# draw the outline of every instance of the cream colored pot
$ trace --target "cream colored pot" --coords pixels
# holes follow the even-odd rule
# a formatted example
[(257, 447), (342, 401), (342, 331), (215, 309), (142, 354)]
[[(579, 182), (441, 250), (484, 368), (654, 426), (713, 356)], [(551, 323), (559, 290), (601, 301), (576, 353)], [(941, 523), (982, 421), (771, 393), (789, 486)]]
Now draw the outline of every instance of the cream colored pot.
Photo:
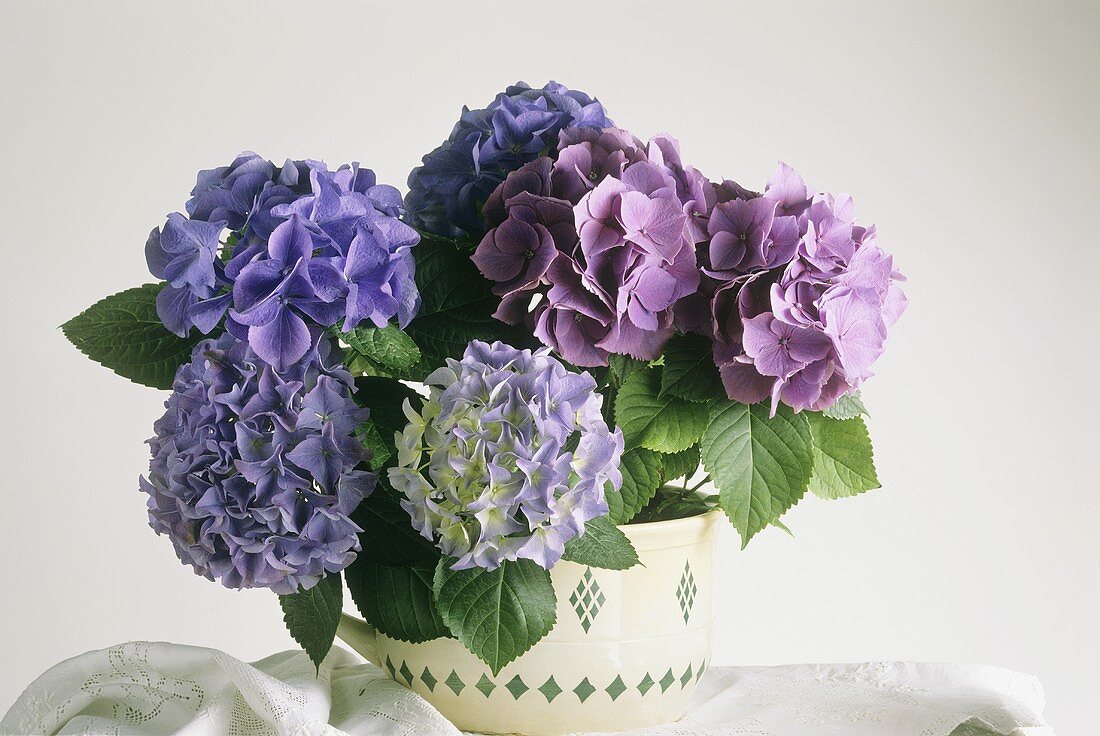
[(710, 662), (715, 538), (720, 511), (694, 517), (621, 527), (637, 549), (642, 565), (620, 573), (561, 561), (550, 571), (557, 599), (557, 622), (550, 634), (497, 675), (452, 638), (414, 644), (389, 639), (359, 620), (345, 615), (337, 635), (369, 660), (383, 667), (395, 679), (423, 696), (460, 729), (478, 732), (550, 736), (575, 732), (628, 730), (676, 720), (685, 713), (690, 696)]

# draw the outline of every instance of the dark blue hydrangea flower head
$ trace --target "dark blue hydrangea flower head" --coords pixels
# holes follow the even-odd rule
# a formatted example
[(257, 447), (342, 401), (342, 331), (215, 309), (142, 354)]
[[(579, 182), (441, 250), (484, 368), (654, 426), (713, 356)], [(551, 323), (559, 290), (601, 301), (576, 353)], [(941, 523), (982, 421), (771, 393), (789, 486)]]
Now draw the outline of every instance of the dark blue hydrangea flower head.
[(568, 127), (609, 127), (613, 124), (598, 101), (586, 94), (552, 82), (537, 90), (521, 82), (506, 89), (486, 109), (470, 110), (466, 108), (446, 141), (423, 158), (423, 164), (411, 172), (408, 182), (410, 190), (405, 202), (409, 220), (414, 226), (446, 237), (481, 236), (486, 228), (481, 212), (483, 203), (508, 174), (542, 155), (555, 146), (561, 130)]
[(198, 343), (189, 362), (180, 367), (164, 414), (155, 424), (149, 475), (140, 479), (141, 490), (149, 495), (148, 508), (151, 528), (170, 538), (181, 561), (194, 567), (195, 572), (230, 588), (267, 587), (281, 595), (312, 587), (327, 573), (340, 572), (355, 559), (360, 529), (349, 517), (374, 487), (376, 476), (365, 468), (370, 454), (354, 434), (369, 414), (352, 400), (352, 376), (340, 365), (333, 365), (337, 351), (327, 338), (317, 338), (304, 359), (279, 372), (230, 334)]

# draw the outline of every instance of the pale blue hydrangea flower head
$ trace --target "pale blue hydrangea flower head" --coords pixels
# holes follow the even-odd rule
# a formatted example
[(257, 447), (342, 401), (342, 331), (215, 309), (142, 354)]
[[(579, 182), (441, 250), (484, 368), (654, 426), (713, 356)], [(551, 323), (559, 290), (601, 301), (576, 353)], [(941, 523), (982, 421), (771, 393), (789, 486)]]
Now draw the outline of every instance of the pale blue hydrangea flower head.
[(435, 542), (443, 554), (457, 559), (453, 569), (498, 568), (502, 562), (525, 557), (549, 570), (562, 556), (565, 544), (583, 533), (587, 521), (607, 513), (606, 489), (620, 489), (622, 481), (619, 465), (624, 443), (620, 429), (610, 429), (601, 414), (602, 398), (591, 375), (571, 372), (546, 350), (518, 350), (503, 343), (471, 342), (460, 361), (451, 359), (426, 379), (431, 395), (419, 413), (406, 401), (407, 428), (397, 435), (398, 465), (388, 471), (391, 483), (404, 497), (402, 503), (420, 534)]

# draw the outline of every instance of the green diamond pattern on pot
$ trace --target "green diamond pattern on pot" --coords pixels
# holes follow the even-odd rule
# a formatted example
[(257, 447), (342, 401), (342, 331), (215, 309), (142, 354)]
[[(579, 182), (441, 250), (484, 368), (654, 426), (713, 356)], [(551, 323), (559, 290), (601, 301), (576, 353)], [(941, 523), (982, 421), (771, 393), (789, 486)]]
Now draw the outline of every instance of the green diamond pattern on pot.
[(670, 668), (659, 682), (662, 693), (666, 692), (676, 679), (671, 668)]
[(407, 663), (403, 659), (399, 672), (404, 679), (406, 685), (411, 687), (412, 683), (414, 677), (412, 672), (409, 668)]
[(627, 688), (620, 675), (617, 675), (610, 685), (605, 689), (611, 698), (614, 702)]
[(396, 669), (394, 664), (389, 656), (387, 656), (385, 664), (386, 668), (390, 675), (391, 679), (396, 680)]
[(685, 624), (688, 622), (698, 589), (692, 572), (690, 566), (690, 562), (685, 562), (685, 567), (676, 592), (677, 599), (681, 608)]
[(456, 696), (460, 695), (461, 691), (465, 688), (465, 684), (457, 674), (455, 670), (452, 670), (445, 683), (452, 691)]
[(512, 694), (513, 698), (517, 700), (530, 689), (523, 681), (519, 675), (517, 675), (505, 685), (506, 689)]
[(475, 687), (487, 698), (491, 695), (492, 691), (496, 688), (496, 684), (494, 683), (483, 673)]
[(682, 689), (686, 688), (688, 684), (692, 679), (693, 671), (690, 663), (686, 670), (680, 678)]
[(596, 688), (592, 686), (587, 677), (585, 677), (577, 686), (573, 691), (582, 703), (596, 691)]
[(434, 692), (434, 688), (438, 681), (431, 673), (429, 669), (425, 667), (423, 672), (420, 677), (431, 693)]
[(587, 567), (579, 583), (571, 595), (569, 600), (585, 632), (589, 631), (595, 619), (606, 600), (605, 596), (597, 583), (590, 567)]
[(537, 689), (544, 695), (548, 703), (552, 702), (562, 691), (560, 687), (556, 682), (553, 676), (550, 676), (546, 682)]
[(656, 683), (652, 678), (648, 672), (647, 672), (643, 678), (639, 683), (637, 687), (638, 690), (643, 697)]

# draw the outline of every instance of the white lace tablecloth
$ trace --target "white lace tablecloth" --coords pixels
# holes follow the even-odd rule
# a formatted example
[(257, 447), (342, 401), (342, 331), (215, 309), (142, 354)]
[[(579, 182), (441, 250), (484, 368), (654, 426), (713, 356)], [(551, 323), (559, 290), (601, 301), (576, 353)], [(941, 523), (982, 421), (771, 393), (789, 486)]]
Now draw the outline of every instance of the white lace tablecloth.
[[(285, 651), (249, 665), (217, 650), (165, 643), (132, 642), (78, 656), (52, 667), (29, 686), (0, 722), (0, 734), (153, 734), (255, 736), (461, 736), (458, 731), (420, 697), (384, 676), (381, 670), (336, 647), (316, 675), (312, 664), (301, 651)], [(690, 716), (679, 722), (632, 733), (636, 736), (924, 736), (1053, 735), (1042, 719), (1044, 699), (1040, 683), (1033, 677), (993, 667), (907, 663), (870, 663), (866, 664), (712, 668), (699, 687)]]

